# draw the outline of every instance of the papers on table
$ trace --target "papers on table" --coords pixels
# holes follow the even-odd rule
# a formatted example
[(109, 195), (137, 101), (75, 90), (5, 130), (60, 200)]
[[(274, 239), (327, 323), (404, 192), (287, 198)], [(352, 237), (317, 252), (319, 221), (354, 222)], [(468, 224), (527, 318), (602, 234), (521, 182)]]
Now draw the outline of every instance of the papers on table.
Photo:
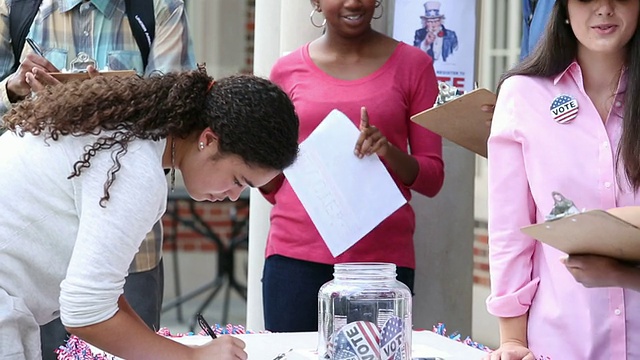
[(333, 110), (300, 146), (300, 153), (295, 163), (284, 171), (288, 180), (334, 257), (338, 256), (352, 246), (386, 218), (407, 202), (382, 163), (376, 155), (367, 156), (361, 159), (354, 155), (354, 148), (360, 133), (354, 124), (344, 114), (337, 110)]

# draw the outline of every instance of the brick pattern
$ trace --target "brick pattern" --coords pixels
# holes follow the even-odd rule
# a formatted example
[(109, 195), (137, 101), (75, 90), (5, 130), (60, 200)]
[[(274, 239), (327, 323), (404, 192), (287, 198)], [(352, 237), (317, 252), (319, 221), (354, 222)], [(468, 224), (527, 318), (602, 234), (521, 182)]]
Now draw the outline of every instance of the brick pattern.
[[(181, 199), (176, 201), (169, 201), (167, 208), (167, 213), (163, 216), (164, 236), (163, 251), (172, 251), (174, 247), (181, 251), (213, 251), (217, 250), (217, 246), (215, 242), (211, 240), (206, 236), (187, 225), (194, 222), (189, 206), (192, 200)], [(232, 236), (233, 227), (234, 223), (231, 215), (235, 209), (236, 217), (236, 221), (242, 221), (247, 219), (249, 208), (246, 202), (241, 201), (235, 203), (228, 201), (222, 202), (194, 202), (194, 208), (196, 213), (219, 238), (224, 243), (227, 245)], [(176, 222), (170, 214), (177, 205), (177, 211), (180, 221)], [(177, 242), (173, 243), (176, 238)]]
[(474, 236), (475, 238), (474, 243), (473, 256), (474, 262), (473, 273), (474, 283), (479, 285), (490, 286), (489, 269), (489, 250), (487, 230), (486, 226), (477, 226), (474, 231)]
[[(237, 203), (227, 202), (207, 202), (195, 203), (196, 212), (220, 238), (223, 242), (227, 243), (231, 237), (233, 224), (230, 216), (232, 209), (236, 208), (237, 220), (241, 221), (248, 218), (248, 204), (241, 202)], [(181, 251), (217, 251), (216, 243), (182, 223), (174, 227), (174, 222), (169, 214), (165, 214), (163, 220), (165, 237), (164, 246), (164, 251), (172, 251), (174, 246), (175, 230), (177, 228), (177, 239), (176, 248)], [(474, 284), (490, 287), (488, 251), (488, 240), (486, 224), (477, 224), (474, 233), (474, 240), (473, 259), (474, 263), (473, 272)], [(188, 206), (190, 200), (179, 200), (177, 204), (180, 218), (189, 221), (191, 214)], [(169, 212), (175, 204), (171, 201), (168, 205)]]
[(246, 21), (246, 28), (245, 51), (245, 63), (242, 72), (249, 74), (253, 73), (254, 47), (255, 16), (255, 0), (247, 0)]

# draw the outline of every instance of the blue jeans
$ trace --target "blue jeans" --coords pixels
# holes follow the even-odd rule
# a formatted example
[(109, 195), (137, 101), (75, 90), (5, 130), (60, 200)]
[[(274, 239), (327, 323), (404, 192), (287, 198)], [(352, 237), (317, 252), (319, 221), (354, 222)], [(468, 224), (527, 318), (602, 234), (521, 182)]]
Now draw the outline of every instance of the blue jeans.
[[(126, 279), (124, 290), (125, 297), (134, 310), (144, 321), (149, 327), (155, 330), (159, 330), (161, 308), (163, 299), (164, 281), (163, 261), (161, 260), (158, 266), (150, 270), (142, 272), (129, 274)], [(40, 327), (41, 343), (43, 360), (56, 360), (55, 349), (64, 344), (68, 337), (68, 333), (58, 318), (45, 325)]]
[[(263, 290), (263, 301), (265, 328), (270, 331), (277, 332), (294, 332), (317, 331), (318, 319), (318, 293), (321, 286), (327, 282), (333, 279), (333, 265), (322, 264), (294, 259), (278, 255), (272, 255), (265, 260), (262, 282)], [(409, 268), (397, 267), (397, 279), (407, 285), (413, 294), (415, 270)]]

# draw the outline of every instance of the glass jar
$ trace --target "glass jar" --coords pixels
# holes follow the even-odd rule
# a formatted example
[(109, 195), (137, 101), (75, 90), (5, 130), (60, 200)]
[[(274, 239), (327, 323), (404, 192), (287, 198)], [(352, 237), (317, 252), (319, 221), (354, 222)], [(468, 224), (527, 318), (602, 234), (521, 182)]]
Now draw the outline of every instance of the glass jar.
[(344, 263), (334, 265), (334, 279), (320, 287), (318, 298), (318, 329), (319, 333), (318, 350), (319, 359), (352, 359), (365, 360), (410, 359), (411, 349), (412, 315), (412, 295), (407, 286), (396, 280), (396, 265), (387, 263)]

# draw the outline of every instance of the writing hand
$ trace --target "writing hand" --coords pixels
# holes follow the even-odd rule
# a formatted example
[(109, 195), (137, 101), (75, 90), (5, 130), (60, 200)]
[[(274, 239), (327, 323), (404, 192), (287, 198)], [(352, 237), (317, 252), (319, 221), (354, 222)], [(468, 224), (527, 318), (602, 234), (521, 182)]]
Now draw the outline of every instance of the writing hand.
[[(34, 75), (34, 70), (44, 73), (53, 72), (58, 72), (59, 70), (45, 58), (37, 55), (34, 53), (29, 53), (25, 58), (16, 71), (8, 79), (6, 84), (7, 92), (9, 99), (13, 102), (21, 100), (32, 92), (37, 90), (32, 88), (32, 86), (27, 80), (27, 74), (31, 74)], [(37, 79), (37, 82), (32, 81), (33, 84), (39, 89), (43, 88), (46, 83), (42, 83), (47, 79)], [(36, 80), (34, 76), (29, 80)]]

